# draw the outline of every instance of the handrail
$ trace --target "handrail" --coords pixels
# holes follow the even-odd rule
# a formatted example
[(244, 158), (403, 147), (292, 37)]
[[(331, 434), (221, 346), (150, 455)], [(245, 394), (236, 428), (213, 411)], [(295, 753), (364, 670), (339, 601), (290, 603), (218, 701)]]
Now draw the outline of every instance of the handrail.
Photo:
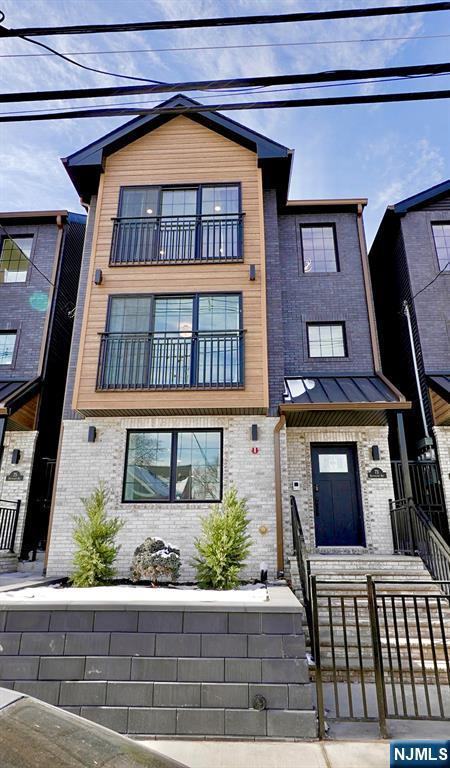
[[(395, 551), (402, 554), (411, 555), (419, 555), (435, 581), (442, 583), (450, 580), (450, 548), (442, 536), (423, 511), (417, 507), (413, 499), (390, 500), (390, 512)], [(444, 590), (450, 594), (450, 588)]]
[(307, 551), (302, 527), (295, 496), (291, 495), (290, 497), (291, 519), (293, 539), (293, 549), (296, 556), (303, 596), (305, 611), (311, 638), (313, 633), (310, 594), (309, 575), (309, 565), (307, 557)]
[(14, 554), (14, 547), (20, 508), (21, 503), (20, 499), (16, 501), (0, 500), (0, 550), (4, 551), (7, 550)]

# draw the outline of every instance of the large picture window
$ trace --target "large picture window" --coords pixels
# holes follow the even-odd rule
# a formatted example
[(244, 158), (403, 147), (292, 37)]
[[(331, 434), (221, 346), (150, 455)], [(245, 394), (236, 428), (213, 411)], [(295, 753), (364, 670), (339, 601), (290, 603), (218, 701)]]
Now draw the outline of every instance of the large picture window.
[(218, 430), (188, 430), (136, 431), (128, 431), (123, 497), (123, 502), (163, 502), (220, 501), (222, 481), (222, 432)]
[(29, 258), (31, 253), (32, 237), (11, 236), (3, 239), (0, 245), (0, 283), (21, 283), (26, 282), (29, 266), (30, 265)]

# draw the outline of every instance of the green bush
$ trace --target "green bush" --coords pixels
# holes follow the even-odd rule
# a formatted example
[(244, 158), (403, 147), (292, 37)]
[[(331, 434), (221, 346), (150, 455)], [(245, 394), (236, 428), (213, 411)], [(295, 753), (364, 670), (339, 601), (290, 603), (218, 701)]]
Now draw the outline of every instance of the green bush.
[(154, 537), (149, 537), (140, 545), (135, 550), (131, 565), (131, 576), (134, 583), (143, 579), (148, 579), (156, 585), (161, 578), (175, 582), (178, 576), (181, 563), (180, 558), (180, 550), (177, 548), (165, 543), (162, 539)]
[(203, 537), (195, 541), (195, 545), (198, 555), (194, 560), (198, 584), (201, 588), (223, 590), (236, 588), (239, 584), (239, 574), (244, 564), (250, 548), (251, 540), (247, 530), (250, 521), (247, 516), (246, 500), (238, 498), (236, 489), (232, 488), (225, 494), (222, 509), (217, 505), (213, 508), (209, 516), (202, 519), (202, 525)]
[(113, 565), (120, 548), (115, 542), (116, 535), (120, 531), (124, 524), (119, 518), (108, 518), (106, 514), (106, 506), (109, 494), (101, 482), (87, 499), (81, 499), (85, 508), (85, 514), (72, 517), (75, 524), (73, 538), (77, 546), (73, 561), (75, 569), (71, 577), (71, 584), (76, 587), (90, 587), (103, 585), (111, 581), (116, 572)]

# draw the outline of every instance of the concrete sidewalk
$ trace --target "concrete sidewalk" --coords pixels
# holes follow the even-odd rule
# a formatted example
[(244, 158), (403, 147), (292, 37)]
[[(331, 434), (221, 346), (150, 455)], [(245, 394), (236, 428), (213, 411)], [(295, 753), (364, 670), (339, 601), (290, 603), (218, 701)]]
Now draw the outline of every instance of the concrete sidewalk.
[(387, 768), (389, 764), (389, 742), (380, 740), (360, 742), (351, 741), (307, 742), (281, 742), (217, 741), (149, 740), (142, 742), (154, 750), (178, 760), (190, 768), (253, 768), (258, 765), (267, 768), (362, 768)]

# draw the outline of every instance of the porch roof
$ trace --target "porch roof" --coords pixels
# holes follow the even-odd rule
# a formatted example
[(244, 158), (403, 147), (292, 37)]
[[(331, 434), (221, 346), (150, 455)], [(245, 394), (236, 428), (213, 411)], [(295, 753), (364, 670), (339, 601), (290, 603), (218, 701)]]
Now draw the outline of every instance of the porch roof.
[(37, 378), (29, 381), (25, 380), (0, 380), (0, 415), (8, 415), (12, 413), (38, 391), (40, 380), (41, 379)]
[(447, 400), (450, 400), (450, 374), (441, 374), (437, 375), (428, 375), (429, 382), (431, 387), (436, 390), (439, 394)]
[(386, 411), (411, 408), (411, 404), (381, 375), (349, 375), (321, 376), (304, 374), (300, 376), (285, 378), (284, 402), (280, 407), (281, 413), (287, 414), (288, 426), (359, 426), (380, 425), (386, 423)]

